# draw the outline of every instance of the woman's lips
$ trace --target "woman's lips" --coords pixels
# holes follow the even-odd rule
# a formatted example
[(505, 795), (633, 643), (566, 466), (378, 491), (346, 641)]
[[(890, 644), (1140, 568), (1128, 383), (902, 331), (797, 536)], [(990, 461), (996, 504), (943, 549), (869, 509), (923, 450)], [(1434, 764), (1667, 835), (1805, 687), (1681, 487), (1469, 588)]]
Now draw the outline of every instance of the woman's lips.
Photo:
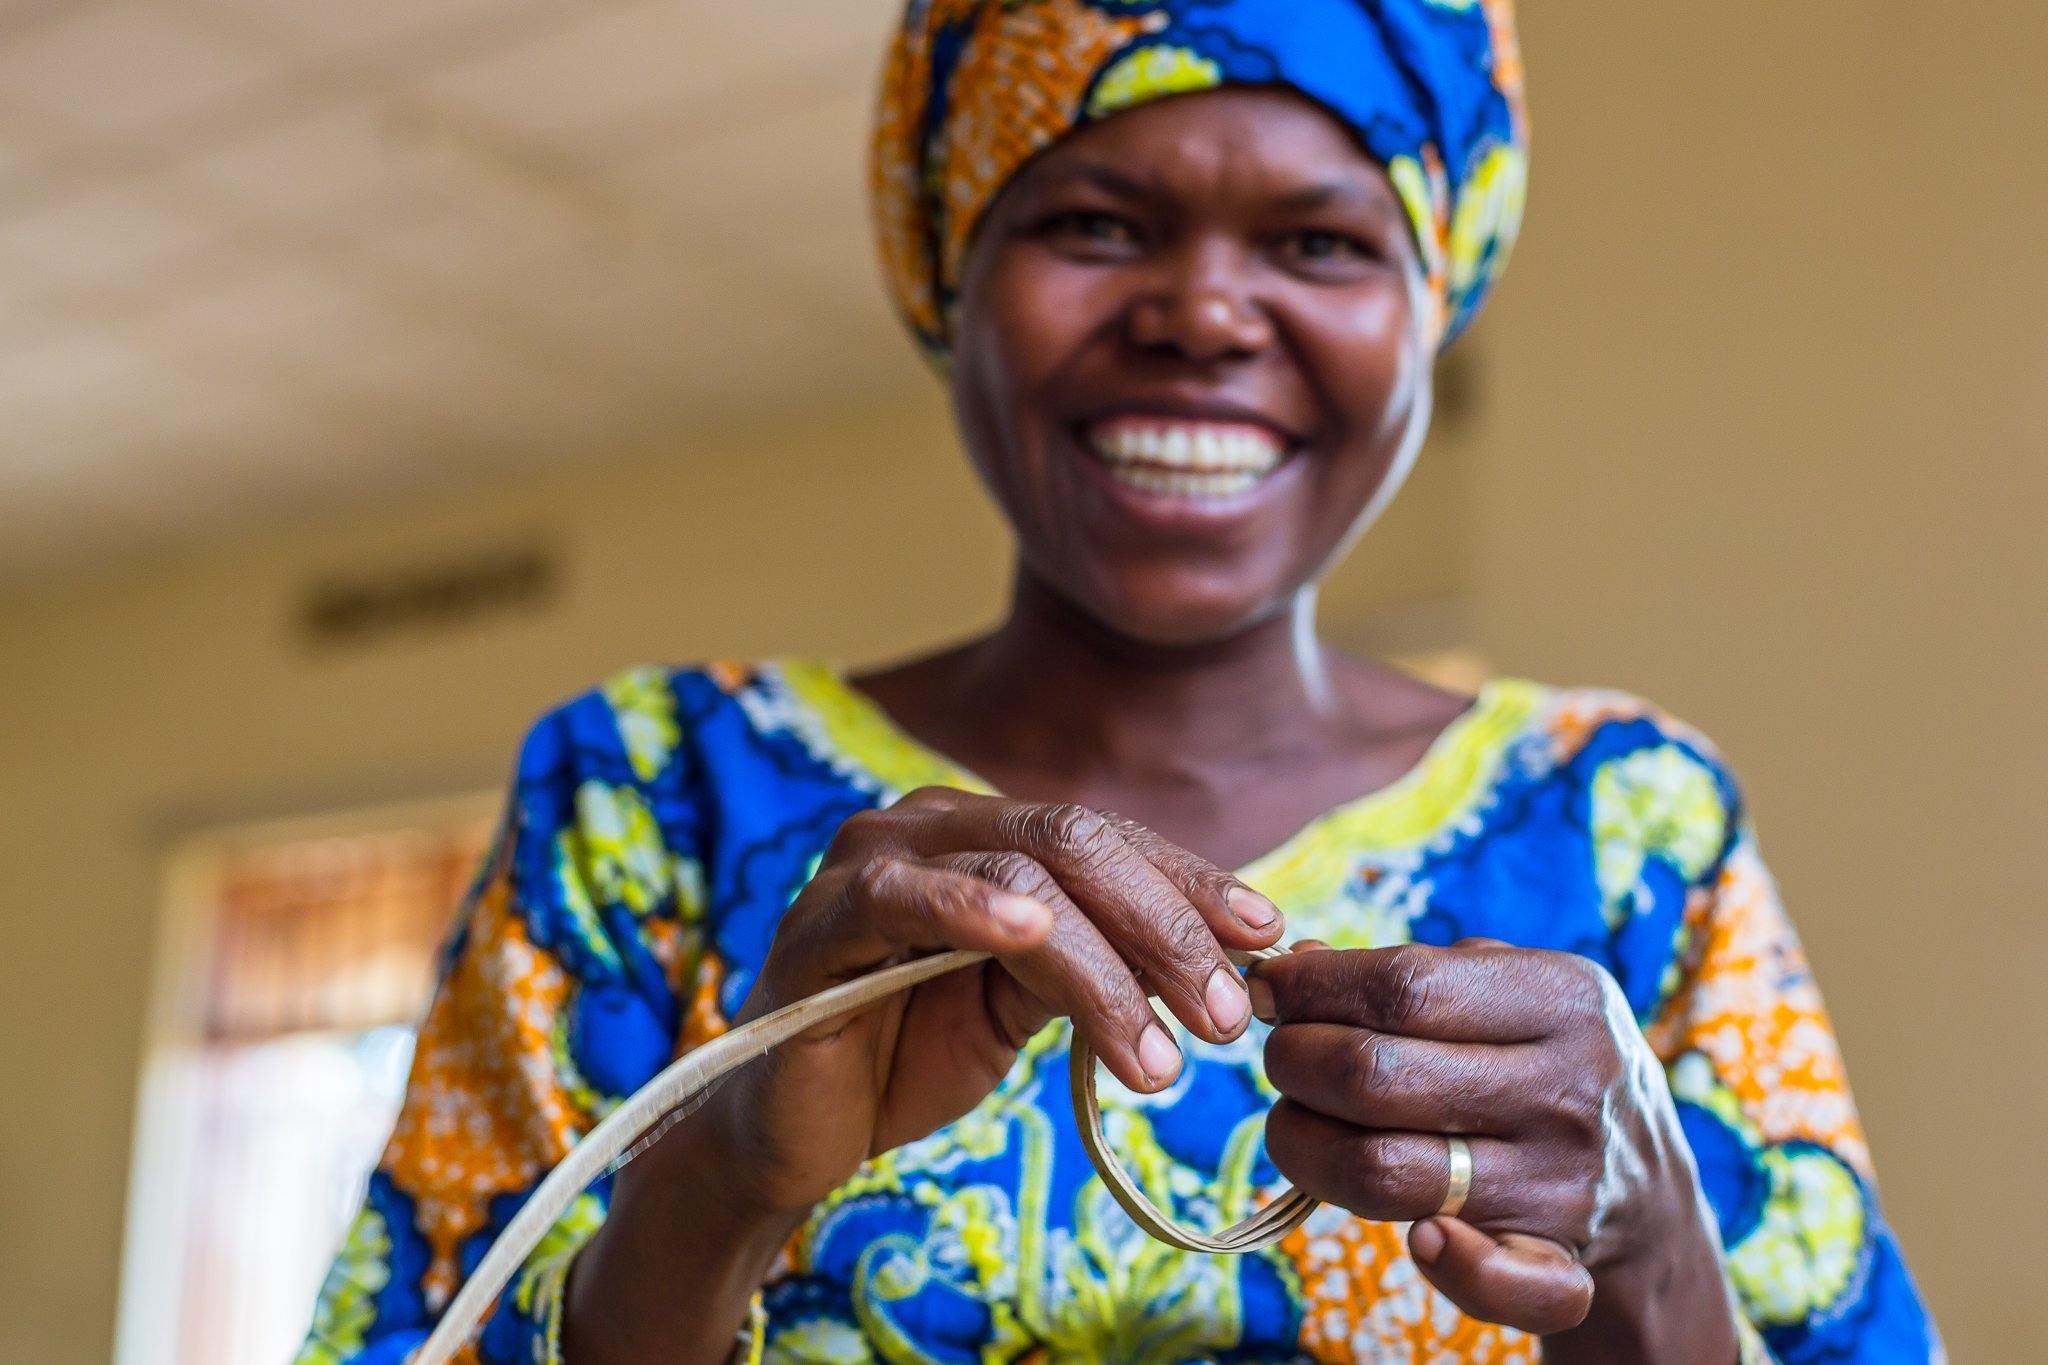
[(1226, 500), (1248, 492), (1282, 463), (1288, 454), (1286, 441), (1273, 430), (1255, 423), (1141, 415), (1121, 415), (1084, 424), (1081, 433), (1083, 443), (1119, 483), (1151, 495), (1196, 500)]

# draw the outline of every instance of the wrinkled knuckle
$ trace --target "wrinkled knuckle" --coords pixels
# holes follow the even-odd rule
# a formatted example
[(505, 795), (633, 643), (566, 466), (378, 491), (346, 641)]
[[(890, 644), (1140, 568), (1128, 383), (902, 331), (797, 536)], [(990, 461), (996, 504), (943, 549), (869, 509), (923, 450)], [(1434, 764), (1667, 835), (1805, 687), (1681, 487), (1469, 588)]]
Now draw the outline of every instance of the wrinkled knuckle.
[(1595, 1148), (1604, 1144), (1607, 1124), (1606, 1108), (1601, 1092), (1587, 1082), (1575, 1081), (1566, 1083), (1558, 1092), (1554, 1107), (1554, 1113), (1560, 1128), (1581, 1148)]
[(986, 918), (990, 913), (990, 898), (995, 890), (987, 883), (976, 879), (940, 879), (926, 894), (929, 912), (951, 921)]
[(1351, 1162), (1354, 1175), (1364, 1187), (1377, 1191), (1385, 1191), (1394, 1187), (1404, 1174), (1404, 1162), (1387, 1139), (1375, 1136), (1363, 1139), (1357, 1145)]
[(1363, 1097), (1373, 1097), (1384, 1093), (1392, 1075), (1391, 1042), (1384, 1035), (1361, 1029), (1353, 1031), (1348, 1041), (1345, 1060), (1348, 1083), (1353, 1094)]
[(1214, 937), (1205, 923), (1193, 914), (1183, 913), (1169, 916), (1158, 926), (1159, 948), (1171, 966), (1186, 973), (1199, 974), (1204, 980), (1217, 964), (1218, 952)]
[(898, 883), (903, 870), (900, 860), (887, 854), (864, 858), (855, 868), (850, 878), (848, 890), (853, 899), (863, 904), (871, 904), (889, 897)]
[(1076, 803), (1060, 803), (1039, 808), (1034, 818), (1035, 832), (1042, 845), (1062, 858), (1084, 860), (1100, 856), (1103, 844), (1112, 833), (1110, 825), (1098, 812)]
[[(1043, 866), (1027, 856), (1015, 853), (997, 853), (975, 861), (971, 874), (986, 884), (1002, 891), (1030, 898), (1044, 904), (1057, 919), (1063, 915), (1068, 904), (1058, 883)], [(988, 901), (984, 896), (981, 909), (988, 909)]]
[(1013, 852), (1004, 852), (991, 855), (982, 865), (983, 878), (1010, 892), (1027, 895), (1038, 895), (1046, 890), (1050, 879), (1041, 865), (1024, 854)]
[(1136, 1040), (1150, 1027), (1164, 1026), (1171, 1037), (1179, 1032), (1171, 1024), (1162, 1024), (1161, 1017), (1155, 1010), (1142, 985), (1132, 984), (1129, 989), (1118, 988), (1113, 991), (1114, 1002), (1111, 1009), (1123, 1020), (1129, 1037)]
[(1428, 1017), (1432, 987), (1427, 958), (1422, 951), (1411, 945), (1393, 949), (1383, 981), (1379, 1012), (1389, 1027), (1398, 1032), (1404, 1032)]

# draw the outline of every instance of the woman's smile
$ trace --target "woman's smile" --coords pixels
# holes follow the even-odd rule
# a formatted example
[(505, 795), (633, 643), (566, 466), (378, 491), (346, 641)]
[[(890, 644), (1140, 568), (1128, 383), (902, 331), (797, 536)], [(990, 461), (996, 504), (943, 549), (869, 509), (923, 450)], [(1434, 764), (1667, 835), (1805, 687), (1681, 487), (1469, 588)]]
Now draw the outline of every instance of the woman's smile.
[(1128, 412), (1083, 423), (1078, 429), (1081, 444), (1116, 484), (1149, 500), (1219, 504), (1239, 503), (1284, 464), (1294, 443), (1274, 427), (1259, 421), (1214, 419), (1159, 412)]

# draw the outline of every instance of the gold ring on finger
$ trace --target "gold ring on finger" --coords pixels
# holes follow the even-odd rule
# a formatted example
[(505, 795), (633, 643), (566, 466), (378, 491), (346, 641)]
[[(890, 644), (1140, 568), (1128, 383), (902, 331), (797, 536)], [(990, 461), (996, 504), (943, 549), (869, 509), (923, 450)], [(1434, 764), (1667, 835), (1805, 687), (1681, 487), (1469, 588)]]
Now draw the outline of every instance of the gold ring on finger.
[(1470, 1148), (1465, 1139), (1457, 1136), (1447, 1136), (1448, 1170), (1448, 1185), (1445, 1197), (1435, 1216), (1442, 1217), (1456, 1217), (1463, 1209), (1471, 1191), (1473, 1176), (1473, 1163)]

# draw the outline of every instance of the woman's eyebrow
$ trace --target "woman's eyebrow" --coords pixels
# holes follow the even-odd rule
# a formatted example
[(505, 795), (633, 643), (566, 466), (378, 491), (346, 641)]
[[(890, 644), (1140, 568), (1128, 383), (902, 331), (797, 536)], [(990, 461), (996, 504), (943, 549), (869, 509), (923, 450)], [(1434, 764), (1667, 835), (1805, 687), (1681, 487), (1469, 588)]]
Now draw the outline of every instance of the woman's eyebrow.
[(1288, 190), (1273, 196), (1273, 206), (1286, 210), (1301, 211), (1340, 205), (1379, 206), (1380, 196), (1374, 194), (1370, 187), (1354, 179), (1336, 179)]
[[(1356, 207), (1384, 214), (1393, 208), (1390, 196), (1380, 187), (1356, 177), (1343, 175), (1278, 191), (1267, 200), (1269, 207), (1280, 212), (1297, 213), (1332, 207)], [(1171, 196), (1167, 187), (1104, 162), (1078, 160), (1054, 167), (1046, 167), (1040, 172), (1034, 188), (1041, 192), (1080, 182), (1123, 201), (1151, 201)]]
[(1094, 162), (1075, 162), (1046, 173), (1042, 187), (1049, 188), (1077, 181), (1090, 185), (1115, 197), (1132, 200), (1150, 198), (1156, 191), (1138, 178), (1104, 163)]

